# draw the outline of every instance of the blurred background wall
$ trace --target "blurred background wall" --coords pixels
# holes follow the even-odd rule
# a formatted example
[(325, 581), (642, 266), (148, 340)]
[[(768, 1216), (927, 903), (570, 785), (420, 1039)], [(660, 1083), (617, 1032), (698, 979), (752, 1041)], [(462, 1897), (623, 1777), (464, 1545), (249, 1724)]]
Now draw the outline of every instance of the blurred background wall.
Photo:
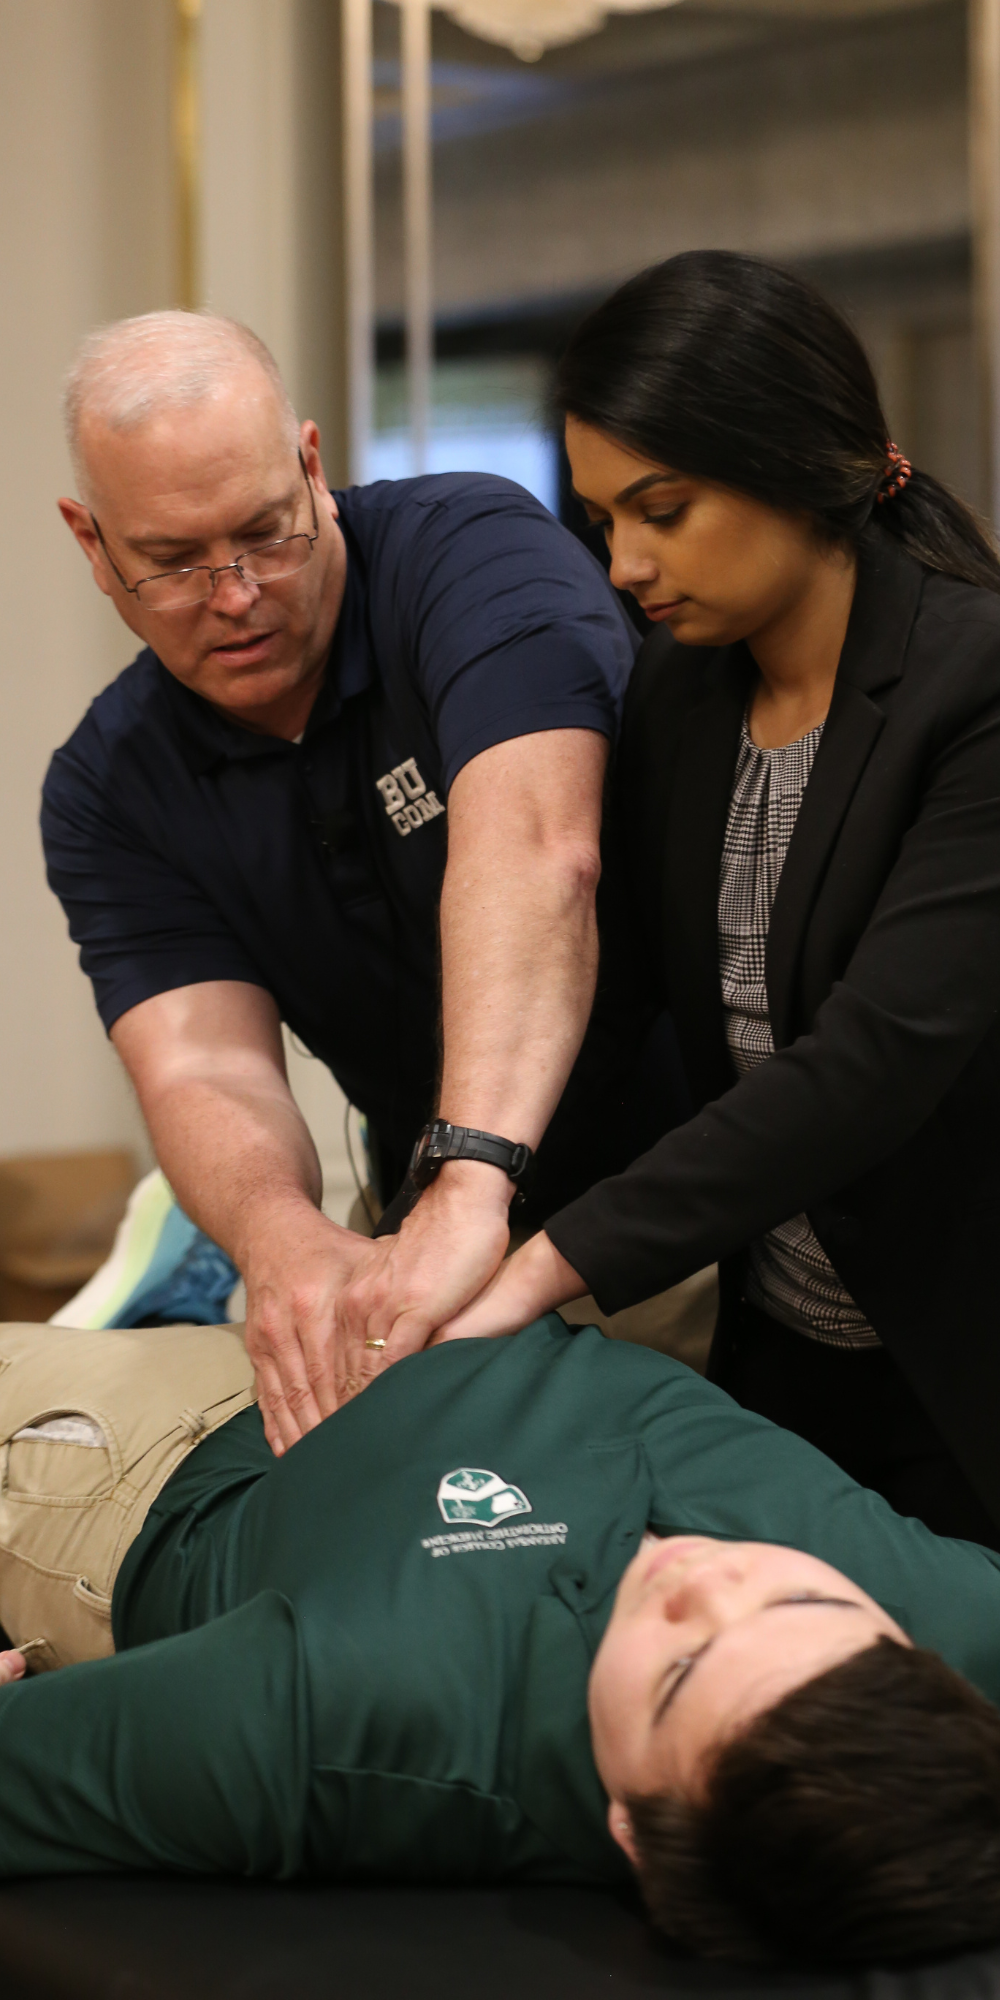
[[(877, 363), (892, 423), (913, 455), (977, 504), (985, 500), (972, 342), (971, 219), (968, 155), (968, 10), (964, 0), (901, 5), (885, 0), (825, 5), (802, 0), (800, 6), (683, 5), (609, 19), (602, 30), (527, 64), (435, 13), (435, 294), (438, 314), (437, 463), (477, 392), (512, 424), (582, 309), (634, 269), (687, 247), (717, 244), (804, 267), (852, 315)], [(399, 11), (375, 5), (381, 113), (377, 160), (377, 292), (381, 367), (377, 414), (379, 467), (403, 466), (399, 141), (392, 117)], [(551, 459), (537, 476), (545, 498), (558, 474)]]
[[(876, 361), (898, 443), (976, 506), (987, 508), (988, 458), (974, 342), (969, 137), (969, 18), (964, 0), (683, 0), (644, 12), (613, 14), (594, 31), (528, 59), (492, 36), (472, 3), (432, 15), (435, 348), (430, 465), (485, 468), (519, 477), (555, 509), (566, 505), (559, 450), (543, 407), (551, 360), (580, 311), (637, 266), (688, 246), (721, 244), (792, 262), (811, 273), (855, 319)], [(72, 486), (58, 419), (59, 386), (80, 335), (105, 319), (176, 303), (203, 303), (246, 319), (272, 344), (300, 410), (320, 420), (331, 480), (347, 476), (341, 19), (331, 0), (0, 0), (0, 223), (5, 307), (0, 317), (4, 651), (0, 671), (0, 908), (5, 961), (0, 993), (0, 1153), (141, 1141), (138, 1119), (43, 876), (36, 821), (39, 787), (49, 755), (135, 647), (89, 579), (53, 502)], [(404, 476), (411, 468), (403, 340), (399, 7), (375, 0), (375, 414), (363, 475)], [(327, 1077), (292, 1053), (294, 1083), (331, 1170), (341, 1171), (343, 1103)]]
[[(56, 495), (75, 492), (58, 418), (61, 383), (81, 335), (105, 320), (182, 303), (178, 120), (184, 15), (174, 0), (0, 0), (0, 257), (5, 303), (0, 319), (0, 426), (4, 475), (0, 504), (0, 559), (6, 619), (0, 678), (0, 915), (4, 968), (0, 986), (0, 1154), (128, 1143), (146, 1158), (143, 1127), (119, 1064), (103, 1034), (58, 905), (45, 885), (37, 822), (39, 791), (51, 751), (69, 734), (91, 699), (134, 655), (137, 644), (96, 589), (55, 509)], [(329, 444), (331, 477), (343, 475), (338, 265), (340, 232), (338, 17), (326, 0), (208, 0), (196, 22), (200, 113), (198, 293), (201, 300), (251, 322), (274, 349), (298, 406), (318, 417)], [(342, 1155), (342, 1104), (330, 1078), (292, 1051), (298, 1092), (327, 1154)]]
[(171, 6), (165, 0), (47, 0), (27, 6), (5, 0), (0, 13), (0, 260), (6, 304), (0, 318), (0, 407), (3, 477), (0, 494), (4, 643), (0, 675), (0, 914), (4, 967), (0, 988), (0, 1151), (80, 1145), (133, 1134), (137, 1126), (127, 1093), (66, 939), (63, 916), (45, 887), (37, 828), (38, 793), (50, 752), (68, 733), (90, 699), (130, 656), (129, 636), (88, 580), (55, 510), (55, 495), (73, 490), (57, 412), (61, 378), (84, 329), (112, 316), (169, 302), (173, 286), (170, 112)]

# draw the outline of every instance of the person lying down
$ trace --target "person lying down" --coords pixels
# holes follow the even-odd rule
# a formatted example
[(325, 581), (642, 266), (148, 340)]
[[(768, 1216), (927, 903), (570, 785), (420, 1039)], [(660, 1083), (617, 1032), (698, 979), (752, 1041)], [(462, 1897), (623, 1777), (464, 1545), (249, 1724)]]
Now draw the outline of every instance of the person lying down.
[(0, 1432), (6, 1464), (0, 1515), (0, 1622), (17, 1647), (0, 1662), (0, 1876), (130, 1869), (362, 1882), (624, 1884), (634, 1866), (654, 1921), (678, 1944), (709, 1955), (837, 1962), (915, 1958), (980, 1944), (1000, 1934), (1000, 1556), (901, 1519), (804, 1442), (748, 1413), (679, 1363), (548, 1316), (511, 1339), (447, 1343), (397, 1365), (278, 1460), (267, 1449), (243, 1346), (233, 1328), (87, 1333), (43, 1327), (0, 1328)]

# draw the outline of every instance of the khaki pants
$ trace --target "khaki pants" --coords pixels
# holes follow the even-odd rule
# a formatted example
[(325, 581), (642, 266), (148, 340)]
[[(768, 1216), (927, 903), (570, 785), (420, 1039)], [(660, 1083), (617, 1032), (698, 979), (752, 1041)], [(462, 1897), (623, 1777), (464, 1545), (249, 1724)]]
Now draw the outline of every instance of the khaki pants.
[(180, 1327), (90, 1332), (35, 1324), (0, 1325), (0, 1624), (15, 1645), (28, 1645), (31, 1670), (43, 1670), (112, 1653), (111, 1600), (117, 1570), (161, 1489), (195, 1445), (255, 1400), (253, 1373), (238, 1327)]

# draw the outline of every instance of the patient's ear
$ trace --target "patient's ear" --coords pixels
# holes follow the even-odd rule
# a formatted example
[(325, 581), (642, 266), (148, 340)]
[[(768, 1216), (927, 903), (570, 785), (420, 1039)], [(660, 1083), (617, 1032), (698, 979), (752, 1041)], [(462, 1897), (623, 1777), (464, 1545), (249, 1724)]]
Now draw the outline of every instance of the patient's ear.
[(634, 1867), (638, 1868), (638, 1853), (631, 1818), (627, 1808), (619, 1801), (612, 1799), (608, 1811), (608, 1825), (612, 1837), (623, 1850)]

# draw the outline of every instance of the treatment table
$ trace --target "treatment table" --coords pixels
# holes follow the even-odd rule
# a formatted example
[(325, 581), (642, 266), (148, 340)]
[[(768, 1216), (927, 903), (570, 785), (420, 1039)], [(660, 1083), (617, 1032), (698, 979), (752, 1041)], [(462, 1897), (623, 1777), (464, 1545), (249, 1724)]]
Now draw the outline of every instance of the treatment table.
[(937, 1966), (850, 1976), (732, 1968), (678, 1958), (661, 1945), (636, 1911), (603, 1892), (569, 1888), (464, 1890), (298, 1887), (99, 1876), (17, 1883), (0, 1890), (0, 2000), (459, 2000), (700, 2000), (749, 2000), (752, 1996), (802, 1996), (802, 2000), (991, 2000), (1000, 1993), (1000, 1949)]

